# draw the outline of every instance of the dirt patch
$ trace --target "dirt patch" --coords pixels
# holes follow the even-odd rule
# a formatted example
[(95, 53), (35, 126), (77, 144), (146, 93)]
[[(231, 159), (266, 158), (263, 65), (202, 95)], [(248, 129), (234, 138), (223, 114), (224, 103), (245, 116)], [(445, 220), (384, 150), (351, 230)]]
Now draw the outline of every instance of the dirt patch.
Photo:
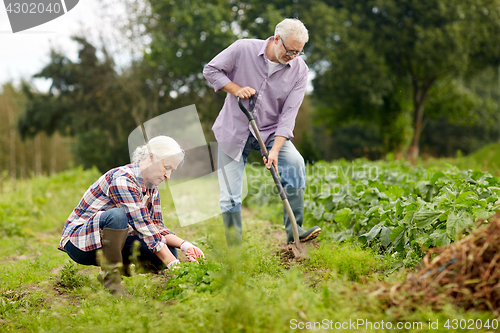
[(55, 267), (51, 270), (51, 274), (54, 275), (59, 275), (62, 270), (64, 266), (65, 265), (60, 265), (56, 267)]
[[(409, 273), (404, 282), (391, 286), (386, 285), (371, 294), (384, 299), (389, 306), (414, 306), (419, 303), (427, 303), (439, 308), (450, 301), (466, 309), (477, 309), (485, 311), (493, 311), (496, 315), (500, 315), (500, 213), (496, 214), (486, 226), (475, 230), (468, 236), (450, 245), (432, 249), (424, 257), (421, 268), (415, 273)], [(478, 221), (479, 227), (484, 221)]]
[(275, 255), (279, 256), (281, 265), (286, 269), (290, 269), (291, 265), (295, 265), (299, 262), (295, 259), (295, 257), (291, 248), (290, 248), (285, 244), (280, 244), (280, 245), (279, 249), (275, 252)]
[(0, 260), (0, 264), (11, 263), (23, 260), (34, 259), (38, 256), (39, 256), (43, 255), (39, 252), (35, 253), (25, 254), (17, 256), (12, 256), (4, 258), (5, 259)]
[[(292, 266), (299, 265), (303, 265), (304, 261), (309, 259), (300, 259), (296, 258), (292, 250), (291, 246), (287, 245), (283, 243), (279, 244), (279, 248), (274, 254), (280, 257), (280, 262), (282, 266), (286, 269), (288, 269)], [(301, 244), (305, 246), (308, 252), (308, 253), (315, 248), (319, 246), (319, 241), (315, 239), (310, 241), (302, 243)]]
[(55, 297), (47, 297), (47, 302), (51, 304), (52, 304), (54, 300), (57, 300), (57, 302), (63, 301), (67, 302), (67, 304), (79, 307), (81, 305), (81, 301), (79, 297), (70, 293), (74, 290), (72, 289), (66, 288), (61, 285), (59, 281), (56, 281), (52, 287), (52, 288), (55, 293)]
[(8, 290), (0, 293), (0, 297), (3, 297), (12, 301), (18, 301), (23, 299), (27, 297), (31, 292), (29, 289), (27, 290), (23, 287), (24, 290)]
[[(46, 303), (47, 299), (46, 290), (37, 284), (30, 284), (26, 285), (23, 285), (11, 290), (0, 291), (0, 297), (3, 301), (1, 302), (10, 303), (16, 307), (20, 306), (22, 307), (29, 306), (34, 302), (39, 303)], [(9, 325), (11, 323), (3, 321), (5, 325)]]

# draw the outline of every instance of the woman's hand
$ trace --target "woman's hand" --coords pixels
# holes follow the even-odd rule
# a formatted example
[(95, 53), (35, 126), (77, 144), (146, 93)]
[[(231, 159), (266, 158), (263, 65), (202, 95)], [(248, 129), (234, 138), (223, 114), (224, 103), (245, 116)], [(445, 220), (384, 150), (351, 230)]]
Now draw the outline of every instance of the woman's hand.
[(180, 248), (184, 253), (190, 262), (194, 262), (197, 261), (197, 258), (205, 258), (204, 254), (203, 253), (200, 249), (189, 242), (185, 241), (181, 244)]
[(181, 262), (177, 259), (171, 261), (166, 265), (168, 270), (173, 270), (177, 268), (178, 268), (178, 267), (180, 263)]

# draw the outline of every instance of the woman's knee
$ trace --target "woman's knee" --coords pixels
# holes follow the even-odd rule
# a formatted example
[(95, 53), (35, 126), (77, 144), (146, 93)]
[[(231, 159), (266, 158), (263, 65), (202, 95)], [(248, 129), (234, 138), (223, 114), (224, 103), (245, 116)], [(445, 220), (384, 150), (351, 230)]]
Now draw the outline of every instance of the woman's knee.
[(91, 265), (96, 266), (98, 265), (96, 259), (95, 251), (87, 251), (89, 252), (82, 251), (72, 244), (69, 240), (64, 247), (65, 252), (66, 252), (71, 259), (77, 263), (83, 265)]
[(101, 221), (100, 225), (101, 229), (107, 228), (114, 229), (126, 229), (128, 226), (128, 217), (126, 213), (123, 209), (118, 208), (114, 208), (104, 212), (101, 216)]

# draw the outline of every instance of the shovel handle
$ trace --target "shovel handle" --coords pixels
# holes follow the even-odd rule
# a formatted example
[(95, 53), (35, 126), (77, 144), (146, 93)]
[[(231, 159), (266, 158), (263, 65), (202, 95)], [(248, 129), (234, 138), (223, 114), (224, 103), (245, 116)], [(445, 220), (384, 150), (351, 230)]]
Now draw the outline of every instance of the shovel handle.
[[(291, 207), (289, 203), (285, 192), (283, 188), (277, 171), (273, 165), (271, 165), (270, 171), (282, 201), (290, 219), (292, 226), (293, 234), (294, 238), (294, 242), (298, 247), (300, 244), (297, 225), (296, 220)], [(247, 117), (254, 131), (256, 138), (257, 139), (263, 156), (268, 160), (268, 153), (267, 148), (261, 136), (255, 120), (253, 116), (253, 110), (255, 106), (254, 96), (249, 97), (249, 111), (245, 108), (240, 97), (237, 98), (239, 106), (241, 110)]]
[(238, 102), (238, 104), (241, 110), (247, 117), (249, 121), (255, 120), (254, 119), (253, 114), (253, 110), (255, 106), (254, 96), (251, 96), (249, 99), (249, 109), (247, 110), (243, 104), (243, 103), (240, 97), (237, 98)]
[[(240, 97), (238, 97), (238, 103), (241, 110), (247, 117), (253, 129), (260, 147), (262, 154), (267, 160), (269, 155), (265, 144), (260, 134), (260, 132), (256, 124), (255, 120), (253, 116), (253, 110), (255, 106), (254, 99), (254, 95), (249, 98), (249, 111), (245, 108)], [(286, 200), (287, 198), (276, 170), (273, 165), (270, 169), (273, 179), (277, 187), (279, 193), (282, 200)]]

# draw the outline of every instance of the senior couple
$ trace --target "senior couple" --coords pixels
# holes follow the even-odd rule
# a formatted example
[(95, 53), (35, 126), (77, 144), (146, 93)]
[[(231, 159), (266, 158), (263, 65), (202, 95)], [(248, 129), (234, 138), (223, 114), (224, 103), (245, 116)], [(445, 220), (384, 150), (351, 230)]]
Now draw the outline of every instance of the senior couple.
[[(224, 105), (212, 128), (219, 144), (218, 165), (224, 167), (224, 175), (219, 167), (220, 204), (228, 245), (236, 245), (242, 242), (241, 199), (243, 172), (251, 149), (261, 150), (246, 117), (238, 107), (237, 98), (245, 99), (254, 98), (256, 122), (269, 151), (268, 159), (263, 158), (267, 168), (273, 167), (277, 169), (299, 227), (300, 241), (308, 241), (318, 236), (321, 228), (302, 229), (304, 214), (305, 167), (303, 158), (291, 142), (296, 115), (303, 100), (307, 83), (308, 67), (300, 56), (308, 37), (307, 28), (297, 19), (285, 19), (276, 26), (275, 34), (266, 40), (248, 39), (238, 40), (220, 53), (205, 66), (203, 73), (215, 90), (228, 92)], [(80, 264), (101, 266), (100, 281), (116, 295), (125, 295), (126, 291), (121, 283), (121, 275), (127, 273), (134, 245), (138, 244), (139, 261), (146, 270), (157, 272), (166, 269), (173, 269), (179, 264), (177, 249), (182, 250), (190, 262), (195, 262), (204, 256), (203, 252), (191, 243), (175, 235), (163, 223), (158, 185), (165, 180), (183, 163), (185, 153), (175, 140), (166, 136), (157, 136), (134, 151), (131, 164), (116, 168), (107, 172), (91, 185), (66, 221), (59, 246), (71, 259)], [(288, 244), (293, 241), (291, 221), (284, 210), (284, 222)], [(102, 255), (98, 255), (98, 250), (102, 250)]]

